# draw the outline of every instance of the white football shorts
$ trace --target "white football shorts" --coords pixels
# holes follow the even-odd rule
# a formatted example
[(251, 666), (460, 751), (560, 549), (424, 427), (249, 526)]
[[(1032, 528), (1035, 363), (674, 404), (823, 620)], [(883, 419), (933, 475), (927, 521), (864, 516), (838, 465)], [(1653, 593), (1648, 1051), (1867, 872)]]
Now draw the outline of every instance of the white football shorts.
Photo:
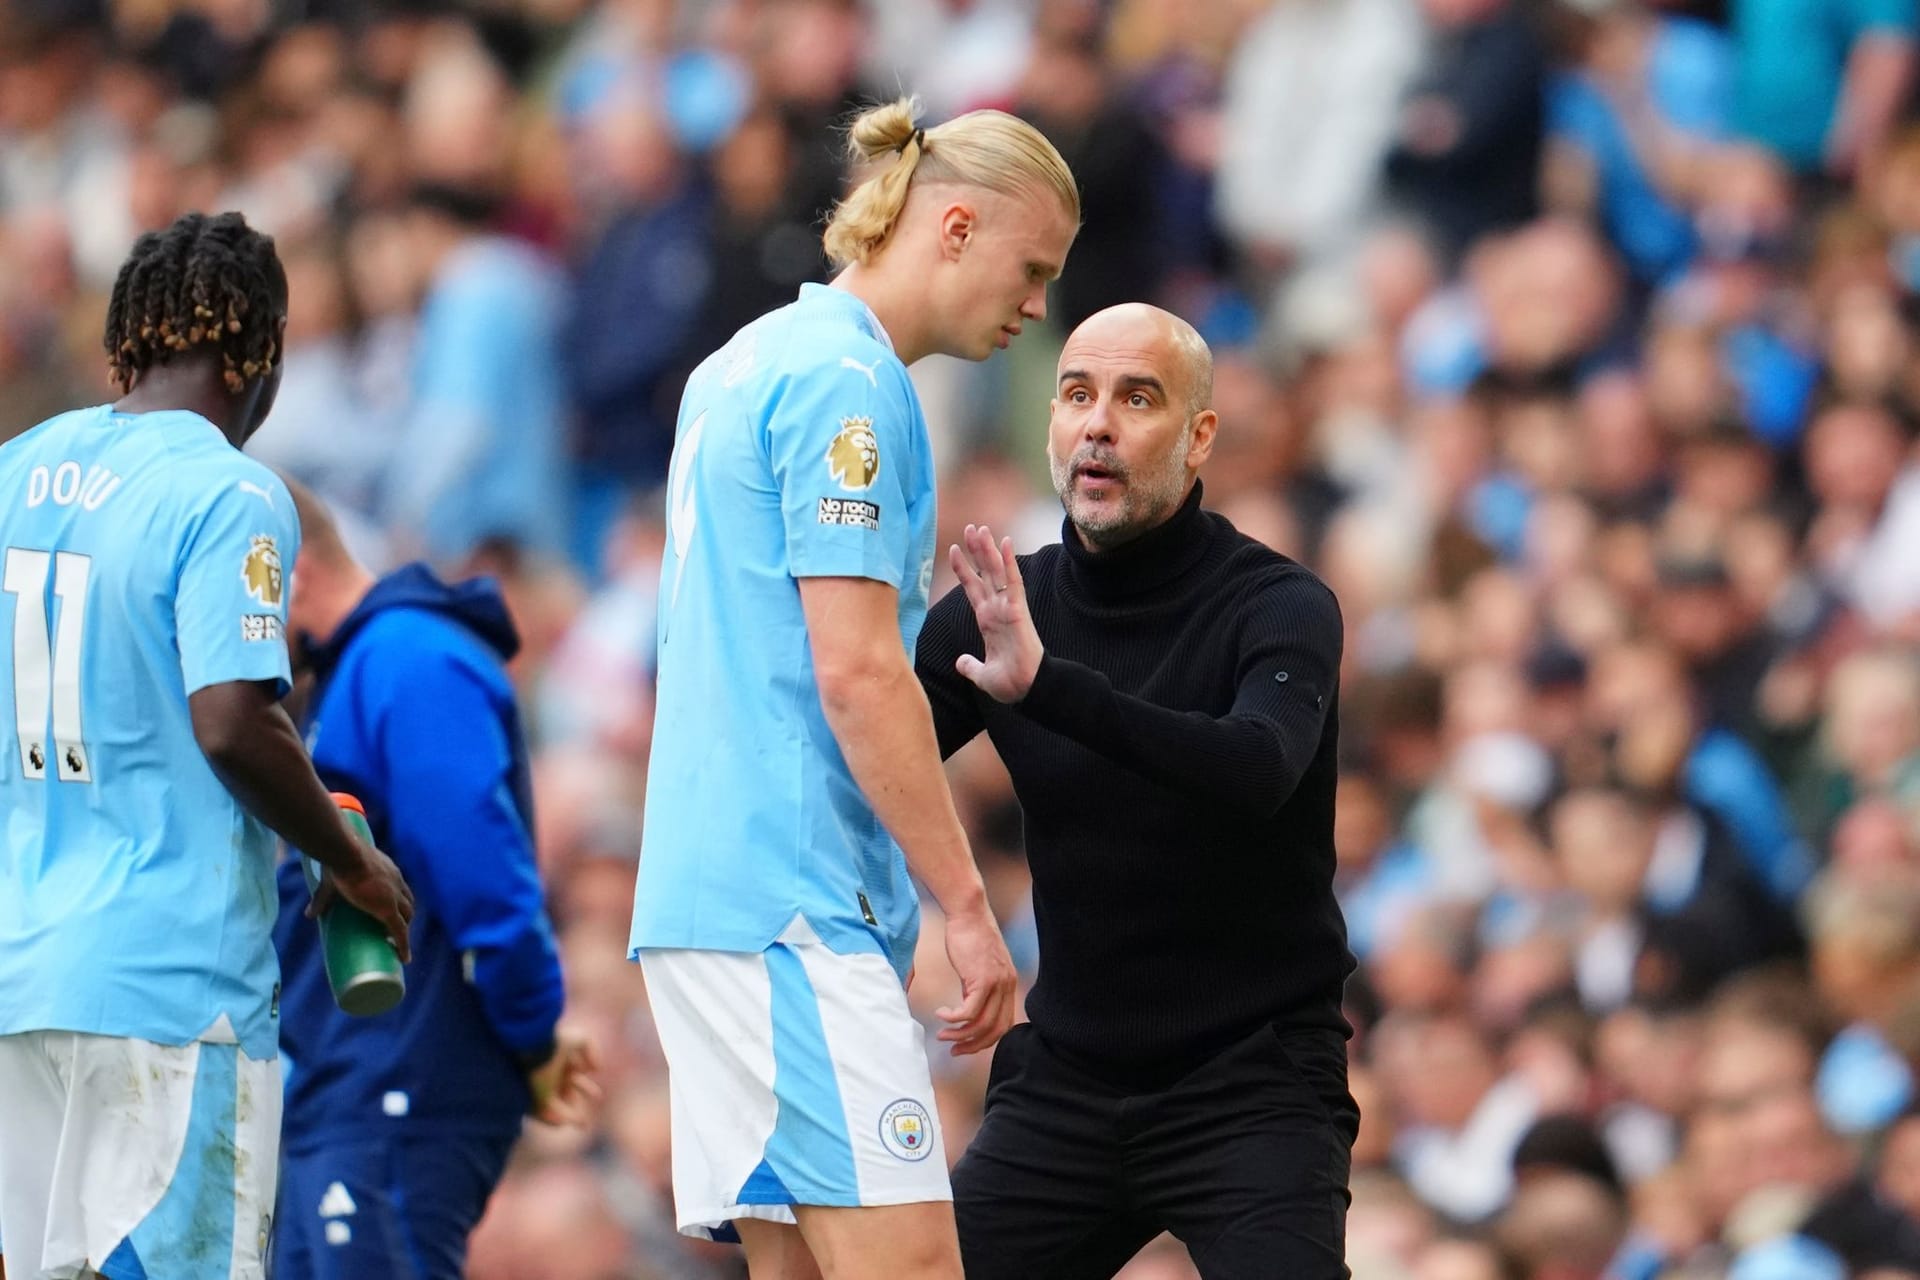
[(879, 1206), (952, 1199), (922, 1030), (909, 1011), (903, 984), (886, 959), (876, 954), (836, 954), (799, 925), (762, 953), (646, 948), (639, 956), (670, 1077), (673, 1181), (678, 1229), (685, 1235), (731, 1240), (730, 1221), (744, 1218), (794, 1223), (793, 1206)]
[(174, 1048), (140, 1040), (57, 1031), (0, 1035), (0, 1250), (10, 1280), (67, 1280), (90, 1268), (113, 1280), (256, 1280), (263, 1276), (276, 1185), (282, 1096), (279, 1060), (251, 1060), (234, 1044), (200, 1042)]

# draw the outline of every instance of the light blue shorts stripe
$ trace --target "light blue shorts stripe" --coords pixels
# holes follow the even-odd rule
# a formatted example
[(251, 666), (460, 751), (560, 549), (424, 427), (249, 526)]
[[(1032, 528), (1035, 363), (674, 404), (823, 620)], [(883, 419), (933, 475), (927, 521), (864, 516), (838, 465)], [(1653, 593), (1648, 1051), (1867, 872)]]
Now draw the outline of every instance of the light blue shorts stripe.
[(909, 1011), (901, 980), (883, 955), (838, 953), (810, 937), (788, 939), (757, 953), (649, 948), (640, 954), (655, 1022), (671, 1071), (676, 1216), (682, 1232), (704, 1236), (743, 1216), (791, 1223), (793, 1205), (848, 1207), (924, 1202), (951, 1198), (927, 1061), (925, 1033)]
[[(764, 953), (771, 984), (772, 1033), (775, 1067), (773, 1086), (778, 1108), (774, 1131), (767, 1143), (762, 1165), (742, 1188), (738, 1203), (809, 1204), (840, 1206), (859, 1205), (859, 1186), (836, 1069), (830, 1053), (816, 993), (799, 956), (785, 944), (775, 944)], [(764, 1184), (767, 1173), (778, 1183), (778, 1191)], [(780, 1199), (761, 1198), (784, 1193)]]
[(61, 1274), (86, 1263), (113, 1280), (254, 1280), (262, 1275), (276, 1181), (281, 1094), (278, 1061), (249, 1059), (235, 1044), (201, 1042), (180, 1046), (68, 1032), (31, 1032), (0, 1037), (0, 1192), (0, 1217), (10, 1269), (22, 1275)]

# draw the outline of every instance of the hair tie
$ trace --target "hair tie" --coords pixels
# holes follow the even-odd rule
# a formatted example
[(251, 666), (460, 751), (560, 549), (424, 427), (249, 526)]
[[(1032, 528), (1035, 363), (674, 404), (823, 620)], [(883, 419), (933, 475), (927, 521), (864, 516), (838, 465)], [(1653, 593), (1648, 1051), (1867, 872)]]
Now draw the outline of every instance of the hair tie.
[(898, 146), (898, 150), (903, 156), (909, 146), (917, 146), (923, 153), (925, 149), (925, 129), (916, 127), (912, 134)]

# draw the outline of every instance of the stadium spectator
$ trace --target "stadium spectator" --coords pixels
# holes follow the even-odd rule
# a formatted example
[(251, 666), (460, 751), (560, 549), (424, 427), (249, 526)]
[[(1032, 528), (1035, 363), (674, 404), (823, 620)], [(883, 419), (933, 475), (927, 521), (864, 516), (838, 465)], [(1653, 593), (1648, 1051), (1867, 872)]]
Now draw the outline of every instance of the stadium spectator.
[(691, 368), (711, 350), (692, 346), (697, 320), (709, 306), (717, 260), (711, 236), (714, 199), (677, 148), (662, 109), (632, 91), (613, 90), (591, 108), (579, 126), (578, 165), (585, 186), (582, 212), (592, 219), (593, 235), (573, 288), (560, 349), (576, 420), (575, 453), (580, 472), (573, 483), (581, 506), (573, 550), (582, 563), (598, 569), (601, 539), (622, 505), (636, 493), (657, 488), (665, 479), (679, 397)]
[(1908, 0), (1747, 0), (1729, 5), (1730, 27), (1736, 50), (1735, 109), (1739, 131), (1767, 145), (1798, 173), (1844, 178), (1871, 167), (1887, 138), (1890, 125), (1912, 87), (1916, 11)]
[(1421, 0), (1429, 37), (1422, 64), (1407, 85), (1386, 165), (1391, 197), (1429, 225), (1450, 261), (1456, 261), (1482, 234), (1517, 227), (1533, 217), (1539, 208), (1538, 175), (1545, 114), (1546, 57), (1540, 39), (1520, 6), (1508, 0)]
[(1562, 6), (1577, 31), (1578, 59), (1573, 68), (1557, 76), (1549, 91), (1549, 152), (1544, 170), (1550, 201), (1560, 209), (1596, 216), (1633, 276), (1646, 285), (1658, 285), (1686, 267), (1697, 244), (1690, 212), (1701, 193), (1702, 161), (1727, 132), (1731, 112), (1732, 48), (1724, 33), (1704, 21), (1664, 14), (1638, 0), (1602, 0), (1595, 4)]
[(412, 397), (383, 482), (382, 502), (405, 547), (454, 563), (490, 539), (503, 539), (532, 553), (556, 557), (566, 552), (570, 501), (561, 428), (565, 409), (560, 359), (561, 279), (543, 254), (525, 242), (488, 229), (500, 212), (498, 199), (484, 188), (426, 184), (413, 189), (404, 221), (411, 255), (427, 282), (413, 349)]

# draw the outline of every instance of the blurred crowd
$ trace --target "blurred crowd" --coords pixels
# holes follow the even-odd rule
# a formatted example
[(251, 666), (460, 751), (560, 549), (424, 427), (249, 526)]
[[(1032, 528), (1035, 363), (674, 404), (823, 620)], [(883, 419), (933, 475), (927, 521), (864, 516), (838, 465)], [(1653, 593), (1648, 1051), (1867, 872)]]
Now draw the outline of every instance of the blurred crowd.
[[(1060, 536), (1042, 453), (1052, 364), (1065, 329), (1112, 301), (1154, 299), (1194, 321), (1216, 350), (1220, 441), (1204, 477), (1209, 504), (1328, 579), (1346, 611), (1338, 886), (1361, 967), (1348, 990), (1360, 1132), (1348, 1235), (1357, 1280), (1913, 1280), (1920, 1275), (1920, 164), (1914, 0), (427, 0), (4, 0), (0, 42), (0, 438), (108, 393), (99, 336), (106, 289), (133, 236), (189, 208), (238, 208), (277, 238), (293, 287), (285, 388), (254, 449), (334, 503), (362, 557), (500, 577), (527, 642), (515, 671), (537, 739), (538, 838), (575, 1020), (600, 1039), (610, 1096), (596, 1132), (531, 1131), (473, 1244), (475, 1280), (690, 1280), (743, 1274), (735, 1251), (678, 1239), (669, 1204), (667, 1092), (638, 969), (623, 959), (650, 736), (651, 634), (662, 481), (684, 375), (739, 325), (822, 275), (820, 217), (847, 180), (832, 127), (854, 104), (913, 90), (933, 120), (979, 105), (1017, 110), (1049, 132), (1083, 183), (1087, 219), (1044, 324), (983, 367), (931, 359), (915, 369), (942, 460), (944, 527), (984, 520), (1028, 550)], [(1017, 960), (1036, 964), (1018, 807), (984, 739), (953, 761), (950, 776)], [(986, 1065), (931, 1046), (951, 1154), (977, 1125)], [(937, 918), (929, 918), (912, 1002), (924, 1013), (949, 1000)], [(1164, 1241), (1129, 1267), (1128, 1280), (1192, 1277), (1184, 1252)]]

